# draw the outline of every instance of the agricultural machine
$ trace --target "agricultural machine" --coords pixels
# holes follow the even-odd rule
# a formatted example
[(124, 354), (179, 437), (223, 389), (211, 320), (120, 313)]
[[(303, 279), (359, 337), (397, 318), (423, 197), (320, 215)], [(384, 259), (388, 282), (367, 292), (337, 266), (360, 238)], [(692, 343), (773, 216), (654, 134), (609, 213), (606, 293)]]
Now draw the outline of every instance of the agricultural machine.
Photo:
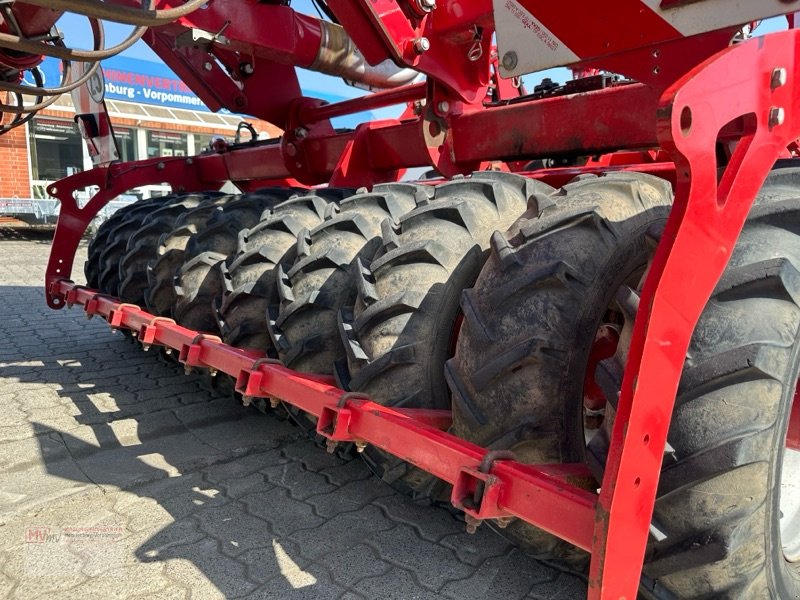
[[(794, 400), (800, 371), (800, 171), (794, 164), (800, 128), (800, 35), (795, 27), (796, 0), (471, 0), (316, 0), (319, 16), (300, 14), (285, 0), (30, 0), (3, 3), (0, 33), (4, 129), (19, 125), (61, 93), (74, 90), (78, 122), (98, 166), (49, 186), (62, 206), (46, 276), (47, 303), (53, 308), (77, 305), (190, 368), (231, 376), (242, 401), (286, 411), (332, 452), (360, 452), (379, 477), (413, 496), (450, 502), (463, 512), (467, 528), (494, 526), (529, 552), (587, 571), (591, 599), (800, 599), (800, 402)], [(142, 38), (211, 109), (252, 115), (282, 128), (278, 139), (215, 144), (198, 155), (119, 163), (103, 101), (98, 62)], [(114, 213), (90, 242), (85, 286), (70, 280), (76, 249), (88, 223), (105, 204), (133, 187), (169, 183), (172, 195), (138, 202)], [(298, 66), (341, 78), (370, 92), (335, 104), (302, 95)], [(53, 25), (66, 12), (84, 15), (95, 35), (91, 50), (68, 48)], [(352, 131), (333, 127), (332, 118), (391, 106), (401, 116), (364, 122)], [(527, 92), (520, 77), (563, 65), (576, 75), (562, 86), (549, 80)], [(36, 68), (47, 55), (63, 62), (63, 81), (55, 88), (45, 88)], [(103, 43), (103, 20), (134, 26), (130, 38), (109, 49)], [(784, 16), (788, 29), (754, 38), (758, 21)], [(433, 169), (436, 177), (407, 182), (407, 168)], [(80, 207), (74, 192), (89, 189), (92, 199)], [(229, 181), (242, 192), (232, 195), (218, 191)]]

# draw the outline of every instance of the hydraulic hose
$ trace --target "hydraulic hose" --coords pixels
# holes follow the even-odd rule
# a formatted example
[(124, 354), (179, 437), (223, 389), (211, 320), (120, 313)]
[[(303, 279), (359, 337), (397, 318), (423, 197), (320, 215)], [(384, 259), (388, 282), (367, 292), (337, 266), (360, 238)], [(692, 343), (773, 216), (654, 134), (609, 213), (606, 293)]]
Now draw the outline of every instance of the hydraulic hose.
[(95, 0), (25, 0), (26, 4), (57, 10), (71, 12), (94, 18), (112, 21), (117, 23), (141, 26), (160, 26), (174, 21), (179, 18), (187, 15), (210, 1), (208, 0), (189, 0), (181, 7), (159, 10), (135, 8), (123, 6), (115, 6), (108, 3)]

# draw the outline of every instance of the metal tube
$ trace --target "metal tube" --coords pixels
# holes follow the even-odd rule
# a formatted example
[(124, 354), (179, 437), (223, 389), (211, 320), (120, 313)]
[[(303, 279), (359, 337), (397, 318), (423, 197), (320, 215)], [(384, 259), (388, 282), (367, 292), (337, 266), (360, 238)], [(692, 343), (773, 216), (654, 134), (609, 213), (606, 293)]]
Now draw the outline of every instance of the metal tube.
[(304, 123), (308, 124), (328, 119), (417, 100), (425, 98), (426, 86), (424, 82), (393, 90), (389, 90), (318, 107), (310, 107), (300, 112), (300, 120)]
[(359, 83), (370, 88), (382, 89), (399, 87), (411, 83), (419, 74), (416, 70), (399, 67), (388, 59), (374, 66), (369, 65), (344, 29), (339, 25), (324, 21), (319, 21), (320, 27), (320, 45), (316, 58), (309, 68), (329, 75), (341, 77), (347, 81)]

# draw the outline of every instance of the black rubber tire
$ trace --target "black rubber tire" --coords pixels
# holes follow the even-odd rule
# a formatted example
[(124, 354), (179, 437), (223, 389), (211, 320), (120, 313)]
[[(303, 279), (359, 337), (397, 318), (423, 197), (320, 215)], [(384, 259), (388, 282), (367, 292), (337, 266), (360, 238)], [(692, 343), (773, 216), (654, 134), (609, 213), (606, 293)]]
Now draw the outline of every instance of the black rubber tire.
[(218, 207), (235, 199), (236, 195), (224, 195), (210, 198), (202, 202), (200, 206), (179, 216), (172, 231), (160, 237), (157, 250), (158, 259), (147, 269), (148, 287), (144, 297), (149, 312), (159, 316), (170, 317), (176, 300), (174, 281), (176, 272), (183, 263), (187, 244), (190, 238), (204, 228), (209, 219), (214, 215)]
[(87, 251), (87, 259), (84, 264), (84, 272), (87, 284), (90, 288), (100, 289), (100, 276), (105, 266), (102, 260), (102, 255), (108, 244), (112, 231), (124, 221), (135, 214), (143, 219), (163, 198), (148, 198), (142, 199), (122, 207), (116, 211), (100, 225), (89, 243)]
[(241, 232), (254, 226), (271, 212), (274, 206), (286, 200), (298, 191), (291, 188), (269, 188), (263, 190), (242, 194), (217, 209), (205, 226), (189, 238), (182, 264), (175, 273), (175, 301), (172, 316), (180, 324), (193, 330), (215, 333), (219, 332), (213, 305), (214, 298), (222, 292), (222, 281), (219, 264), (235, 253)]
[(354, 192), (345, 189), (327, 188), (294, 197), (276, 206), (268, 216), (251, 229), (242, 232), (236, 253), (220, 264), (222, 283), (222, 295), (215, 300), (215, 312), (222, 338), (227, 343), (237, 347), (261, 351), (271, 357), (278, 357), (268, 333), (266, 316), (268, 305), (278, 303), (277, 290), (275, 280), (275, 265), (287, 261), (287, 255), (296, 245), (298, 235), (305, 228), (312, 228), (321, 223), (339, 201)]
[[(489, 258), (473, 289), (463, 292), (461, 303), (464, 319), (454, 356), (444, 369), (452, 393), (453, 433), (488, 448), (511, 448), (522, 462), (539, 463), (579, 462), (584, 459), (582, 412), (583, 377), (594, 336), (613, 295), (631, 273), (647, 264), (650, 250), (645, 237), (648, 229), (666, 219), (672, 194), (668, 182), (645, 175), (622, 173), (581, 179), (564, 187), (554, 196), (555, 204), (540, 211), (533, 206), (504, 234), (493, 234)], [(536, 556), (564, 559), (578, 567), (586, 563), (586, 555), (565, 542), (516, 520), (504, 532)]]
[(198, 207), (204, 200), (223, 195), (217, 192), (207, 192), (179, 195), (162, 205), (146, 217), (139, 228), (128, 240), (126, 251), (119, 262), (119, 280), (118, 297), (125, 302), (144, 305), (145, 301), (145, 293), (148, 287), (148, 271), (158, 258), (158, 249), (161, 236), (173, 230), (176, 220), (183, 214)]
[[(759, 196), (727, 268), (695, 330), (686, 361), (668, 439), (670, 447), (660, 481), (653, 522), (665, 537), (660, 541), (651, 538), (643, 571), (643, 595), (648, 598), (800, 599), (800, 565), (784, 561), (778, 527), (780, 476), (788, 419), (800, 366), (800, 169), (774, 171)], [(630, 193), (602, 199), (623, 178), (622, 174), (566, 186), (565, 200), (555, 214), (522, 220), (508, 239), (500, 240), (474, 291), (464, 296), (465, 326), (448, 372), (454, 399), (454, 432), (491, 447), (510, 447), (524, 439), (535, 440), (537, 462), (579, 461), (585, 448), (579, 419), (583, 378), (590, 338), (623, 277), (645, 253), (645, 230), (661, 220), (662, 206), (639, 212), (631, 220), (609, 219), (602, 205), (608, 202), (633, 206), (654, 195), (643, 191), (659, 187), (640, 174)], [(567, 549), (536, 529), (514, 523), (505, 532), (538, 553), (564, 556)], [(596, 373), (613, 407), (623, 367), (617, 357), (604, 362)], [(594, 210), (593, 189), (600, 193)], [(633, 264), (624, 256), (640, 256)], [(665, 185), (660, 198), (670, 197)]]
[(357, 292), (350, 273), (358, 258), (372, 255), (380, 245), (381, 223), (388, 218), (395, 221), (408, 212), (418, 203), (427, 202), (434, 190), (413, 184), (396, 183), (376, 185), (371, 193), (364, 191), (342, 201), (340, 212), (312, 230), (304, 230), (299, 234), (293, 262), (276, 266), (276, 273), (279, 304), (269, 306), (269, 332), (279, 356), (286, 366), (298, 371), (326, 375), (334, 374), (334, 362), (344, 359), (345, 355), (338, 332), (338, 312), (344, 306), (352, 304)]
[[(359, 292), (354, 306), (341, 310), (340, 329), (348, 360), (336, 373), (345, 389), (366, 394), (380, 404), (410, 408), (450, 409), (450, 396), (444, 375), (444, 362), (451, 357), (460, 314), (459, 301), (461, 291), (473, 285), (487, 257), (491, 234), (497, 230), (506, 230), (526, 209), (538, 212), (553, 202), (548, 198), (555, 190), (544, 183), (508, 173), (486, 171), (439, 185), (429, 203), (418, 207), (401, 218), (396, 227), (384, 221), (381, 246), (371, 260), (359, 260), (354, 272)], [(414, 496), (429, 494), (432, 477), (405, 462), (370, 446), (362, 454), (377, 475), (398, 489)]]

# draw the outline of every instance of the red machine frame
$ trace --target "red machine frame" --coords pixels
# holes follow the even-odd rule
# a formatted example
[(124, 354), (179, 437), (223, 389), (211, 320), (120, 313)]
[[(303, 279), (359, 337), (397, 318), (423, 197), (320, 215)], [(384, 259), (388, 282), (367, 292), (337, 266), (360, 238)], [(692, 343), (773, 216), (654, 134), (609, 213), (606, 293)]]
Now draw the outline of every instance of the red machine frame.
[[(131, 329), (143, 344), (175, 348), (186, 367), (204, 367), (232, 375), (244, 396), (279, 398), (319, 417), (319, 433), (333, 442), (371, 443), (453, 484), (452, 502), (465, 511), (472, 526), (485, 519), (521, 518), (591, 552), (589, 599), (636, 598), (674, 401), (692, 331), (726, 265), (754, 198), (775, 162), (800, 135), (799, 32), (792, 30), (730, 46), (731, 30), (659, 43), (583, 63), (632, 76), (641, 83), (616, 84), (574, 94), (486, 100), (498, 62), (491, 52), (473, 62), (461, 51), (471, 43), (491, 43), (491, 2), (452, 3), (467, 11), (409, 15), (396, 0), (330, 0), (330, 5), (371, 63), (388, 57), (429, 74), (429, 82), (330, 105), (300, 95), (292, 64), (308, 65), (311, 51), (288, 31), (301, 31), (313, 41), (315, 19), (299, 17), (286, 7), (240, 1), (209, 3), (209, 8), (147, 33), (147, 40), (210, 107), (245, 111), (280, 125), (287, 131), (279, 142), (235, 147), (218, 153), (114, 165), (65, 178), (48, 190), (63, 203), (46, 277), (48, 303), (53, 309), (82, 303), (88, 316), (99, 314), (113, 327)], [(226, 346), (217, 338), (196, 332), (68, 281), (78, 241), (96, 212), (113, 197), (135, 186), (167, 181), (177, 191), (215, 188), (228, 178), (244, 189), (289, 182), (367, 185), (396, 178), (403, 168), (432, 165), (446, 177), (484, 167), (491, 161), (660, 147), (669, 154), (672, 162), (591, 168), (600, 171), (619, 168), (660, 173), (675, 182), (675, 202), (644, 287), (613, 431), (610, 452), (599, 494), (590, 493), (570, 482), (587, 471), (583, 465), (524, 465), (444, 433), (450, 418), (446, 411), (392, 410), (339, 389), (324, 378), (300, 375), (249, 352)], [(328, 120), (335, 116), (424, 98), (428, 103), (400, 119), (366, 123), (349, 133), (335, 133)], [(189, 27), (216, 32), (227, 21), (230, 44), (214, 51), (210, 69), (203, 67), (211, 51), (186, 48), (173, 51), (174, 39)], [(420, 54), (410, 42), (425, 34), (443, 40), (434, 52)], [(794, 402), (788, 445), (800, 446), (800, 410)], [(77, 207), (73, 191), (94, 185), (100, 189), (85, 208)], [(562, 184), (575, 169), (532, 172), (532, 176)], [(718, 175), (717, 147), (722, 140), (733, 149), (721, 179)], [(256, 23), (285, 23), (284, 35), (263, 37)], [(264, 98), (253, 92), (269, 80), (280, 93)], [(239, 67), (244, 54), (257, 66), (247, 78)], [(516, 124), (524, 122), (532, 135), (523, 135)]]

